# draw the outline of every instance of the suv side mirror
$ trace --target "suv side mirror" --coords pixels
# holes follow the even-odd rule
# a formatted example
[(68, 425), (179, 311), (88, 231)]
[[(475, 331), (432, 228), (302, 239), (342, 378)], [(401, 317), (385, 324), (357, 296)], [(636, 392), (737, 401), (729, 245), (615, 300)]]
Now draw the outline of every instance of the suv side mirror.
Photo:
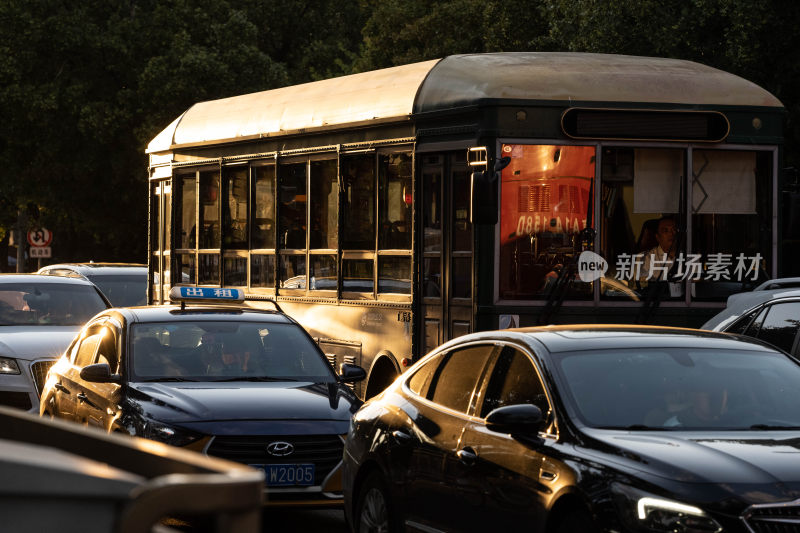
[(366, 371), (362, 367), (345, 363), (340, 364), (338, 375), (341, 382), (350, 383), (361, 381), (366, 378)]
[(545, 420), (539, 407), (531, 404), (518, 404), (497, 408), (490, 412), (486, 418), (486, 426), (489, 430), (500, 433), (507, 433), (513, 435), (535, 436), (544, 428)]
[(115, 374), (111, 374), (109, 365), (106, 363), (96, 363), (98, 364), (89, 365), (80, 370), (80, 376), (84, 381), (102, 383), (120, 383), (120, 376)]

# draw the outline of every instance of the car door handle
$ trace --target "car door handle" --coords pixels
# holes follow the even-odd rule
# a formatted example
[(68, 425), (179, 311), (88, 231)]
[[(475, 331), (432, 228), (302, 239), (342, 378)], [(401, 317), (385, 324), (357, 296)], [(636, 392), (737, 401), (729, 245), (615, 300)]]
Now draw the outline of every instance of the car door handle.
[(460, 450), (456, 453), (461, 463), (462, 463), (468, 466), (473, 466), (477, 461), (478, 456), (476, 452), (470, 447), (465, 447)]
[(405, 446), (412, 444), (414, 440), (412, 436), (405, 432), (401, 430), (396, 430), (392, 432), (392, 436), (396, 443), (400, 445)]
[(55, 382), (53, 386), (55, 389), (66, 394), (71, 394), (70, 390), (59, 382)]
[(91, 407), (92, 407), (96, 409), (99, 408), (90, 400), (88, 398), (83, 392), (79, 392), (76, 397), (80, 402), (85, 403)]

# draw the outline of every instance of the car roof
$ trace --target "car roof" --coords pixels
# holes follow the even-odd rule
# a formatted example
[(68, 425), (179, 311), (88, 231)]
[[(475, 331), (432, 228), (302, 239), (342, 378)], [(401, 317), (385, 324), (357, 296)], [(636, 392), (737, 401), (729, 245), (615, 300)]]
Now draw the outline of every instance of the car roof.
[(147, 275), (147, 266), (143, 264), (131, 263), (62, 263), (58, 264), (48, 265), (39, 269), (39, 272), (57, 269), (70, 270), (78, 273), (82, 275), (118, 275), (122, 273), (137, 274)]
[[(726, 308), (703, 324), (702, 329), (720, 331), (732, 323), (741, 316), (756, 307), (762, 304), (773, 300), (800, 296), (800, 289), (796, 288), (788, 288), (778, 285), (780, 288), (768, 289), (757, 289), (752, 291), (734, 294), (729, 297), (727, 301)], [(769, 287), (769, 285), (763, 285), (762, 286)]]
[(534, 345), (536, 340), (551, 353), (590, 350), (601, 350), (646, 347), (671, 347), (752, 350), (761, 350), (768, 351), (772, 349), (756, 340), (736, 335), (692, 329), (651, 326), (592, 324), (518, 328), (470, 334), (456, 339), (447, 344), (461, 343), (472, 340), (515, 340)]
[(43, 284), (69, 284), (86, 285), (94, 287), (94, 285), (86, 279), (57, 276), (43, 275), (31, 273), (27, 274), (6, 274), (0, 274), (0, 284), (23, 283), (29, 283), (33, 282)]
[(205, 321), (263, 322), (286, 323), (295, 323), (291, 318), (280, 312), (272, 310), (257, 309), (231, 305), (188, 305), (183, 308), (179, 305), (167, 304), (168, 305), (127, 307), (110, 309), (107, 313), (117, 313), (125, 317), (128, 323), (176, 322)]

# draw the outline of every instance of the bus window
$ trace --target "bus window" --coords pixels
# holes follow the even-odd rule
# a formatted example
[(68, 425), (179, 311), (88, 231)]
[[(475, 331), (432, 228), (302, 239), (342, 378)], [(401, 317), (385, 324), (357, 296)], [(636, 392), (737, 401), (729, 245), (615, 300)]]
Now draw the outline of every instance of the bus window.
[(176, 202), (177, 218), (180, 224), (180, 234), (177, 245), (182, 249), (190, 249), (195, 247), (196, 207), (196, 178), (195, 173), (179, 177), (180, 187), (180, 201)]
[[(342, 261), (342, 274), (343, 284), (342, 291), (348, 293), (372, 293), (374, 289), (374, 263), (372, 259), (350, 259), (345, 257)], [(357, 296), (347, 296), (350, 297), (359, 297)]]
[(255, 288), (274, 288), (275, 284), (275, 256), (263, 254), (252, 254), (250, 260), (251, 274), (250, 285)]
[(751, 288), (768, 278), (770, 253), (772, 242), (772, 219), (762, 214), (772, 212), (772, 152), (725, 150), (706, 150), (694, 149), (692, 156), (692, 232), (691, 249), (687, 257), (699, 257), (702, 264), (702, 272), (688, 278), (692, 283), (692, 298), (697, 300), (724, 301), (730, 294)]
[(247, 257), (238, 255), (236, 256), (225, 256), (223, 260), (223, 275), (224, 279), (222, 285), (243, 287), (247, 285)]
[[(502, 154), (511, 158), (510, 164), (501, 172), (500, 256), (499, 285), (501, 299), (545, 299), (551, 291), (552, 284), (574, 264), (580, 251), (580, 231), (586, 228), (595, 171), (595, 148), (591, 146), (571, 146), (502, 144)], [(577, 278), (572, 281), (566, 297), (570, 299), (593, 299), (591, 284), (580, 282)]]
[(306, 256), (293, 254), (291, 255), (280, 255), (280, 288), (285, 289), (306, 289)]
[(270, 165), (254, 167), (254, 193), (255, 197), (252, 209), (253, 220), (252, 225), (252, 241), (251, 248), (256, 249), (275, 249), (275, 229), (274, 225), (275, 215), (275, 165)]
[(306, 249), (306, 206), (307, 202), (306, 179), (306, 168), (307, 164), (303, 162), (283, 165), (279, 166), (279, 179), (280, 201), (279, 211), (280, 221), (278, 229), (281, 247), (285, 249)]
[(248, 230), (247, 213), (249, 197), (248, 192), (248, 167), (238, 167), (225, 169), (223, 176), (226, 193), (226, 200), (223, 204), (223, 241), (225, 249), (235, 249), (246, 250), (248, 246), (247, 238)]
[[(655, 279), (667, 280), (661, 273), (668, 268), (683, 240), (679, 218), (681, 190), (685, 167), (684, 150), (678, 149), (604, 148), (602, 162), (601, 224), (600, 253), (608, 263), (608, 271), (601, 281), (601, 299), (636, 301), (641, 299), (647, 286)], [(683, 298), (682, 284), (674, 284), (650, 289), (661, 289), (660, 300), (678, 300)], [(666, 259), (658, 251), (661, 242), (669, 242)], [(670, 228), (674, 229), (669, 239), (659, 240), (659, 230), (663, 233)]]
[(409, 256), (380, 256), (378, 261), (379, 265), (378, 274), (378, 293), (386, 293), (411, 294), (411, 261)]
[(309, 289), (313, 291), (336, 291), (338, 279), (337, 260), (336, 250), (338, 246), (338, 189), (337, 162), (334, 158), (320, 161), (310, 161), (310, 201), (309, 210), (310, 216), (309, 251)]
[(310, 165), (310, 205), (309, 210), (311, 217), (310, 244), (309, 249), (320, 249), (335, 250), (338, 246), (338, 189), (337, 166), (336, 160), (312, 161)]
[(203, 249), (220, 249), (220, 200), (219, 196), (220, 184), (220, 176), (218, 171), (202, 171), (199, 176), (200, 194), (199, 231), (199, 242), (198, 248)]
[(220, 257), (218, 253), (200, 253), (198, 256), (198, 284), (203, 285), (220, 285), (220, 275), (219, 271), (220, 263)]
[(341, 160), (341, 172), (344, 190), (342, 202), (343, 217), (342, 240), (342, 248), (346, 250), (375, 250), (375, 200), (374, 196), (375, 184), (375, 154), (365, 154), (352, 156), (343, 156)]
[(322, 290), (335, 291), (337, 288), (337, 263), (335, 255), (318, 255), (314, 254), (309, 256), (310, 270), (310, 279), (309, 290)]
[(411, 250), (411, 213), (412, 197), (411, 158), (410, 154), (403, 153), (395, 154), (381, 154), (378, 161), (380, 174), (379, 195), (380, 227), (378, 246), (380, 250), (391, 249)]

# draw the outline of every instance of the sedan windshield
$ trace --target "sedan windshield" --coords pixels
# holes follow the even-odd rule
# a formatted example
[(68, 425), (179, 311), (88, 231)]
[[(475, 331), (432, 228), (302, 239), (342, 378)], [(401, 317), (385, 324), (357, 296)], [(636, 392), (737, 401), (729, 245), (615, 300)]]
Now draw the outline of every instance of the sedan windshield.
[(28, 283), (0, 284), (0, 326), (38, 325), (74, 326), (83, 324), (107, 306), (95, 288), (88, 284)]
[(584, 351), (556, 355), (563, 385), (566, 389), (564, 396), (578, 418), (590, 427), (634, 430), (737, 429), (800, 429), (800, 365), (789, 357), (776, 352), (752, 352), (746, 351), (681, 348), (667, 349), (648, 348), (605, 351)]
[(135, 324), (132, 329), (132, 341), (128, 364), (136, 381), (295, 381), (334, 382), (335, 378), (327, 361), (317, 347), (297, 324), (208, 321), (182, 322)]

